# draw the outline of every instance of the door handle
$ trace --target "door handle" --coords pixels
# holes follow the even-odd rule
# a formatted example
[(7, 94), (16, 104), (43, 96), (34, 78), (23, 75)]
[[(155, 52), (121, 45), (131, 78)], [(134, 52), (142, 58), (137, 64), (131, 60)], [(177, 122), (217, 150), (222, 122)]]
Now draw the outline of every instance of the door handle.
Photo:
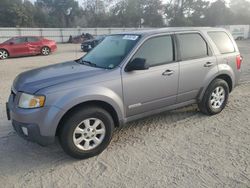
[(164, 76), (169, 76), (173, 74), (174, 74), (174, 70), (169, 70), (169, 69), (165, 71), (161, 74)]
[(204, 65), (204, 67), (210, 67), (215, 63), (211, 62), (206, 62)]

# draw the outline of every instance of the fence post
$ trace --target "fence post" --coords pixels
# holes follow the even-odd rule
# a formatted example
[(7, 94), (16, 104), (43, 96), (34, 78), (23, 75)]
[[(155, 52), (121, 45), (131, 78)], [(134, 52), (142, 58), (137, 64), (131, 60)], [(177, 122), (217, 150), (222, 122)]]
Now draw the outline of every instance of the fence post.
[(43, 30), (44, 29), (40, 28), (40, 36), (43, 37)]
[(95, 28), (95, 36), (97, 36), (97, 28)]
[(64, 42), (63, 37), (63, 31), (61, 27), (60, 30), (61, 40), (62, 44)]
[(18, 34), (20, 37), (21, 35), (21, 28), (17, 28)]

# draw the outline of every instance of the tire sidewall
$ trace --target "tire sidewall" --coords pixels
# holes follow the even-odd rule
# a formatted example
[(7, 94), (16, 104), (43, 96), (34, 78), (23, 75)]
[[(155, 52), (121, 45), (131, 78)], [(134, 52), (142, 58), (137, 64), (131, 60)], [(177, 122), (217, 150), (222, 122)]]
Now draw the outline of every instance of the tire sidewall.
[[(208, 113), (213, 115), (214, 114), (220, 113), (225, 107), (227, 103), (229, 94), (229, 89), (228, 85), (225, 81), (220, 79), (217, 79), (215, 80), (210, 84), (206, 93), (206, 104)], [(219, 87), (220, 86), (224, 89), (225, 93), (225, 100), (224, 100), (222, 105), (217, 109), (213, 108), (210, 102), (210, 98), (212, 93), (216, 87)]]
[[(98, 108), (93, 108), (89, 109), (88, 107), (88, 110), (80, 111), (75, 114), (65, 122), (63, 129), (60, 136), (60, 141), (65, 152), (72, 156), (73, 157), (83, 159), (87, 158), (92, 157), (101, 153), (109, 144), (111, 140), (113, 131), (114, 125), (112, 118), (106, 111)], [(105, 127), (106, 131), (105, 132), (105, 136), (101, 144), (99, 145), (95, 148), (87, 151), (81, 150), (74, 144), (73, 140), (73, 136), (75, 128), (77, 127), (79, 123), (88, 118), (96, 118), (100, 119), (103, 123)]]

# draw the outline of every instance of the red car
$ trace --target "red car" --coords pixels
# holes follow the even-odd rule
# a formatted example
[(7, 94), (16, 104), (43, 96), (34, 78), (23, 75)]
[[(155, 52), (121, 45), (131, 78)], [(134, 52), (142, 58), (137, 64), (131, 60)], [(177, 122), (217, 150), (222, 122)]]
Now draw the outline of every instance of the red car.
[(29, 36), (24, 36), (20, 37), (14, 37), (0, 44), (0, 59), (5, 59), (9, 57), (25, 56), (32, 55), (36, 55), (40, 54), (44, 55), (48, 55), (52, 52), (54, 52), (57, 48), (56, 42), (55, 41), (46, 39), (41, 37)]

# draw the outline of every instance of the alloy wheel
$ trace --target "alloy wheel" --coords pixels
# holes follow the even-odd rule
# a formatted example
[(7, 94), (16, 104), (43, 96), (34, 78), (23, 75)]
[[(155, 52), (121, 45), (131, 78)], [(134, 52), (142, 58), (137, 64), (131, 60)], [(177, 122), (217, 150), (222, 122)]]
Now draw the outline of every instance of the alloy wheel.
[(50, 51), (51, 50), (47, 47), (43, 47), (42, 50), (42, 54), (45, 55), (49, 55)]
[(4, 59), (8, 58), (8, 53), (4, 50), (0, 50), (0, 59)]
[(225, 100), (225, 91), (223, 87), (219, 86), (215, 88), (212, 93), (210, 97), (210, 103), (213, 108), (216, 109), (220, 108)]
[(100, 119), (94, 118), (88, 118), (79, 123), (75, 129), (73, 135), (73, 142), (78, 149), (86, 151), (90, 150), (95, 148), (101, 144), (105, 136), (106, 130), (104, 124)]

